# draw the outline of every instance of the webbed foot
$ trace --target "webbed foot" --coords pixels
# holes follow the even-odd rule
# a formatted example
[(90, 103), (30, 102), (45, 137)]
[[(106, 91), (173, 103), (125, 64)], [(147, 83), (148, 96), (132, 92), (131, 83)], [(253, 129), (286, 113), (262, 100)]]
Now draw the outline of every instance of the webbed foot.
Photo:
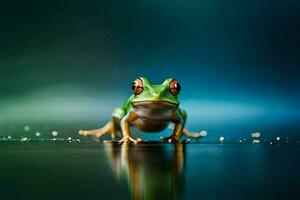
[(123, 137), (120, 141), (119, 139), (119, 143), (131, 143), (131, 142), (135, 144), (136, 144), (142, 141), (142, 139), (140, 138), (134, 139), (134, 138), (130, 136), (127, 136)]

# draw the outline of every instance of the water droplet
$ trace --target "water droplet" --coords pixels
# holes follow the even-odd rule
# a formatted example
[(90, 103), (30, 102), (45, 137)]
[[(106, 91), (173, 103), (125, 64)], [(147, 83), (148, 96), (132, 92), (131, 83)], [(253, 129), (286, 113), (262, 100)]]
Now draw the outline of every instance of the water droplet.
[(25, 127), (24, 125), (24, 131), (28, 132), (29, 130), (30, 132), (30, 128), (27, 124)]
[(257, 138), (261, 136), (261, 133), (259, 132), (255, 132), (251, 134), (253, 136), (251, 137)]
[(260, 140), (259, 139), (255, 139), (251, 142), (254, 144), (256, 144), (260, 143)]
[(52, 136), (56, 137), (58, 134), (58, 132), (56, 131), (52, 131)]
[(220, 142), (223, 142), (225, 138), (222, 136), (219, 138)]
[(206, 130), (202, 130), (200, 133), (200, 136), (205, 137), (203, 136), (207, 136), (207, 131)]
[(276, 137), (276, 140), (279, 141), (280, 141), (280, 137)]
[(21, 137), (21, 141), (26, 141), (30, 140), (26, 137), (23, 137), (22, 139)]

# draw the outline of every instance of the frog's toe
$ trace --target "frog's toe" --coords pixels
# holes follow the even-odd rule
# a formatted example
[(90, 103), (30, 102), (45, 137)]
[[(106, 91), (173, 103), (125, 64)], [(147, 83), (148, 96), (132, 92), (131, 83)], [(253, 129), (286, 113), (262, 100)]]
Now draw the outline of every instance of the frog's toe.
[(135, 144), (139, 143), (143, 140), (141, 138), (137, 138), (135, 139), (131, 137), (129, 137), (129, 140)]
[(81, 130), (79, 130), (78, 134), (79, 132), (79, 135), (87, 136), (87, 131)]
[(118, 141), (119, 144), (123, 143), (125, 141), (125, 137), (122, 138), (122, 139)]
[(131, 142), (135, 144), (136, 144), (142, 141), (142, 139), (140, 138), (135, 139), (131, 137), (124, 137), (118, 142), (121, 143), (131, 143)]

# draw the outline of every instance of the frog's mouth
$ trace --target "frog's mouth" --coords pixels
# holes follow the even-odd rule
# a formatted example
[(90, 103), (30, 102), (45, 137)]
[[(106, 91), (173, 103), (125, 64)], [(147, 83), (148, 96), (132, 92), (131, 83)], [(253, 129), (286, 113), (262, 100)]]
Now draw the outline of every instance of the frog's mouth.
[(177, 107), (179, 105), (170, 102), (164, 101), (156, 101), (150, 100), (146, 100), (144, 101), (140, 101), (132, 102), (132, 106), (135, 108), (143, 108), (156, 109), (160, 109), (164, 110), (169, 109), (173, 109)]

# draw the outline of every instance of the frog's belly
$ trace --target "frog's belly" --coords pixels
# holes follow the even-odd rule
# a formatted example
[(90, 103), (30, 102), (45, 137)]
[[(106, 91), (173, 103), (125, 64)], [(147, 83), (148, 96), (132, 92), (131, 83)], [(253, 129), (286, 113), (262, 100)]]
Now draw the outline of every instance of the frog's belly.
[(143, 117), (139, 117), (139, 118), (135, 120), (132, 124), (132, 125), (140, 130), (148, 132), (155, 132), (160, 131), (166, 128), (168, 125), (170, 121), (169, 120), (161, 119), (147, 118)]
[(133, 122), (132, 123), (133, 126), (143, 131), (149, 132), (153, 132), (160, 131), (166, 128), (168, 124), (172, 121), (173, 116), (177, 109), (176, 105), (171, 104), (166, 102), (161, 102), (146, 101), (142, 102), (137, 102), (133, 103), (133, 111), (138, 115), (137, 119)]
[(171, 120), (172, 122), (172, 117), (175, 110), (176, 109), (161, 109), (163, 108), (157, 109), (151, 109), (144, 107), (138, 107), (134, 109), (135, 113), (138, 115), (137, 119), (133, 122), (132, 123), (133, 126), (143, 131), (149, 132), (153, 132), (160, 131), (166, 128)]

